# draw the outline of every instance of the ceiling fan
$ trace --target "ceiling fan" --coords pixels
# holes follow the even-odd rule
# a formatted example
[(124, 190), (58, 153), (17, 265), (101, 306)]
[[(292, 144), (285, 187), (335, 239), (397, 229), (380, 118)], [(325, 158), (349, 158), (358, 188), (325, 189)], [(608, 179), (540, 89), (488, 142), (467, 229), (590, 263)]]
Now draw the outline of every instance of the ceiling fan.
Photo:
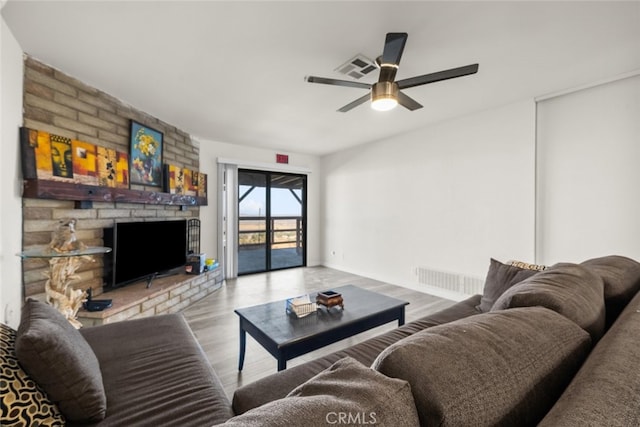
[(371, 84), (360, 82), (312, 76), (304, 77), (307, 82), (367, 89), (371, 92), (336, 110), (340, 112), (346, 112), (365, 102), (370, 99), (372, 108), (381, 111), (387, 111), (399, 104), (412, 111), (423, 107), (423, 106), (399, 90), (473, 74), (478, 71), (478, 64), (474, 64), (409, 78), (401, 80), (394, 81), (408, 36), (408, 33), (387, 33), (383, 53), (383, 54), (375, 60), (380, 69), (378, 82)]

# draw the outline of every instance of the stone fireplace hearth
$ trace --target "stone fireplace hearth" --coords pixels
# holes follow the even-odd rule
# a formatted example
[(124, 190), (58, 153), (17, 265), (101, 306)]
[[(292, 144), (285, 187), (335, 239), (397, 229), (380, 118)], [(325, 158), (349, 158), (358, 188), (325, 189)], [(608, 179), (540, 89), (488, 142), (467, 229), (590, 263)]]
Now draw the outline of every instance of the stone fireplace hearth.
[(177, 312), (182, 310), (194, 302), (210, 294), (222, 286), (222, 270), (219, 268), (197, 275), (180, 274), (154, 279), (149, 289), (145, 280), (101, 294), (100, 299), (112, 299), (113, 306), (103, 311), (89, 312), (83, 309), (78, 312), (78, 320), (85, 326), (92, 326), (114, 322)]

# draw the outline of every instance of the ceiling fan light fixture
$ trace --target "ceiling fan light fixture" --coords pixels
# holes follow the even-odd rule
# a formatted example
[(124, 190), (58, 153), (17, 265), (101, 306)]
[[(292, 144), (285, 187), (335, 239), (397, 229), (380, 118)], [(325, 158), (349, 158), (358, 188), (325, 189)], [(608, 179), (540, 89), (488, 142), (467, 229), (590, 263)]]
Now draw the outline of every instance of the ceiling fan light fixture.
[(372, 109), (383, 111), (389, 111), (399, 104), (410, 111), (418, 110), (423, 106), (405, 93), (405, 89), (469, 75), (478, 72), (478, 63), (403, 79), (396, 81), (396, 75), (408, 35), (407, 33), (386, 33), (383, 53), (375, 61), (379, 69), (378, 83), (368, 84), (351, 80), (342, 80), (310, 76), (305, 79), (309, 82), (366, 89), (370, 92), (360, 97), (336, 111), (344, 113), (370, 100)]
[(396, 107), (398, 103), (398, 85), (394, 82), (388, 82), (384, 81), (382, 82), (378, 82), (372, 85), (371, 92), (371, 108), (378, 111), (388, 111)]
[(391, 110), (396, 107), (398, 103), (397, 100), (390, 98), (381, 98), (374, 100), (371, 104), (371, 108), (377, 111), (387, 111)]

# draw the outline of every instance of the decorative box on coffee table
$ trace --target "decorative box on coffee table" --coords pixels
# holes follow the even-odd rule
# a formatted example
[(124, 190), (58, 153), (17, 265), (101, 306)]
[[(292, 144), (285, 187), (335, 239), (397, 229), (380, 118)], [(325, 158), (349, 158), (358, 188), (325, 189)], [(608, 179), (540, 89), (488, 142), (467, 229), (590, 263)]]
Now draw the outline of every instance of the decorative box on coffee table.
[(324, 306), (328, 309), (335, 306), (338, 306), (344, 309), (344, 301), (341, 293), (331, 290), (319, 292), (316, 297), (316, 304)]

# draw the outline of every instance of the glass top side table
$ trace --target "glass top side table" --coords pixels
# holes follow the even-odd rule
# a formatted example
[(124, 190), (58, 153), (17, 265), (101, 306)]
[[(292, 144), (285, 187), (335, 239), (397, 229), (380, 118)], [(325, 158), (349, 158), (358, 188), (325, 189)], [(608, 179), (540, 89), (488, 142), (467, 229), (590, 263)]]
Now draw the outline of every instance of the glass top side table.
[(79, 328), (83, 325), (77, 319), (77, 313), (86, 298), (86, 291), (72, 288), (70, 283), (78, 277), (75, 273), (82, 264), (95, 261), (93, 256), (110, 252), (113, 249), (106, 247), (86, 247), (81, 249), (65, 251), (58, 251), (46, 246), (45, 248), (31, 249), (16, 254), (23, 259), (38, 258), (49, 258), (49, 271), (45, 272), (47, 279), (45, 286), (46, 299), (47, 303), (53, 306), (64, 315), (74, 327)]
[(111, 252), (112, 249), (108, 247), (88, 247), (80, 250), (62, 251), (57, 251), (47, 247), (48, 248), (32, 249), (18, 253), (17, 255), (24, 259), (31, 258), (45, 258), (68, 257), (83, 256), (101, 254)]

